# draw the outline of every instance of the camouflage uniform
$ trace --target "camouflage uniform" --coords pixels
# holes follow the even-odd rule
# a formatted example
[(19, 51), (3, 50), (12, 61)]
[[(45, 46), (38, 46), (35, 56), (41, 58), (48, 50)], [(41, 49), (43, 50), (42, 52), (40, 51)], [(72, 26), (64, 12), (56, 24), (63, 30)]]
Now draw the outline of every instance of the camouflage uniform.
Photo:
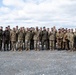
[(69, 46), (71, 51), (73, 51), (74, 39), (74, 35), (71, 31), (70, 33), (70, 36), (69, 41), (70, 39)]
[(40, 31), (36, 30), (34, 32), (34, 48), (35, 50), (39, 50), (39, 32)]
[(23, 49), (23, 34), (24, 36), (22, 29), (23, 28), (21, 28), (18, 34), (18, 46), (17, 46), (20, 51)]
[(10, 33), (10, 35), (12, 47), (12, 51), (15, 51), (16, 49), (16, 32), (14, 27), (14, 31), (13, 29)]
[(50, 32), (49, 40), (50, 42), (50, 50), (54, 50), (55, 48), (55, 32)]
[(25, 34), (25, 46), (26, 50), (30, 50), (30, 41), (31, 33), (29, 29), (28, 29)]
[(59, 51), (62, 47), (63, 36), (61, 32), (57, 32), (56, 36), (57, 40), (57, 48)]
[(63, 40), (63, 48), (64, 50), (68, 50), (68, 45), (67, 44), (68, 40), (67, 37), (67, 33), (68, 32), (64, 31)]

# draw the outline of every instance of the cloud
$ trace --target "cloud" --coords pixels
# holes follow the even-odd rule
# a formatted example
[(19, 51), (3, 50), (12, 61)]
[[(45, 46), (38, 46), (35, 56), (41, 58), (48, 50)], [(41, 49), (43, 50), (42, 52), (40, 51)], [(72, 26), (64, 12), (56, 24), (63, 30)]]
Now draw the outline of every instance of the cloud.
[(10, 24), (11, 26), (15, 25), (13, 26), (17, 25), (21, 26), (22, 25), (26, 27), (27, 26), (37, 26), (37, 24), (40, 28), (40, 26), (44, 26), (45, 25), (46, 27), (50, 27), (54, 25), (56, 25), (58, 27), (71, 27), (71, 26), (75, 27), (76, 23), (76, 1), (74, 0), (3, 0), (2, 3), (3, 1), (3, 5), (0, 9), (0, 17), (1, 15), (0, 20), (0, 25), (4, 24), (2, 25), (6, 26), (6, 24)]

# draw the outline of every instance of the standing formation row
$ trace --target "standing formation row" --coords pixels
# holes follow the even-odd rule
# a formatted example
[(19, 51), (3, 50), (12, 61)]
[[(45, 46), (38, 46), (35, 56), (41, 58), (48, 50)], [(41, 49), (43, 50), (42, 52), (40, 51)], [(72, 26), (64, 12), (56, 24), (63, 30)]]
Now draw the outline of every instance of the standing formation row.
[(38, 28), (39, 27), (33, 28), (35, 27), (28, 28), (22, 27), (18, 28), (18, 26), (17, 26), (12, 29), (10, 29), (10, 26), (6, 27), (4, 31), (2, 27), (0, 27), (0, 50), (8, 51), (10, 50), (14, 51), (19, 50), (17, 51), (28, 50), (56, 50), (54, 49), (63, 50), (75, 50), (76, 48), (76, 28), (74, 32), (73, 29), (67, 29), (61, 28), (57, 30), (55, 26), (51, 28), (42, 27)]

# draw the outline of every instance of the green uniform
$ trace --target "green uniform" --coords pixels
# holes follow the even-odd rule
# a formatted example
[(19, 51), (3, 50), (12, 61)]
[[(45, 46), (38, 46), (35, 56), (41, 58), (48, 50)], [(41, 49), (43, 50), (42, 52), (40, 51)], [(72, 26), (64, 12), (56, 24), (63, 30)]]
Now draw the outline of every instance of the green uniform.
[(46, 49), (47, 51), (48, 47), (48, 36), (49, 38), (48, 33), (46, 30), (43, 30), (42, 33), (42, 50)]

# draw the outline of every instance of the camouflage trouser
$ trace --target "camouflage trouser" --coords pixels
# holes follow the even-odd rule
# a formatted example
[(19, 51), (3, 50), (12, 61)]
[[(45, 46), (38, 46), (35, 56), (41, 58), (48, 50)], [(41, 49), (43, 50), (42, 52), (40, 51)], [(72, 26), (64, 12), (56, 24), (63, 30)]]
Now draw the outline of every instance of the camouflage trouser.
[(63, 42), (63, 49), (68, 50), (68, 48), (67, 41), (65, 42)]
[(52, 49), (56, 49), (54, 48), (55, 46), (55, 41), (54, 40), (50, 40), (50, 51)]
[(35, 50), (39, 50), (39, 41), (38, 40), (34, 40), (34, 48)]
[(62, 47), (62, 40), (57, 40), (57, 49), (61, 49)]
[(73, 50), (74, 43), (75, 42), (71, 41), (69, 43), (70, 50)]
[(30, 40), (25, 40), (25, 46), (26, 50), (30, 50)]
[(42, 40), (42, 50), (48, 50), (48, 41), (46, 40)]
[(12, 47), (13, 52), (15, 49), (16, 51), (16, 41), (11, 41)]
[(23, 40), (18, 40), (17, 44), (17, 48), (20, 50), (22, 50), (23, 44)]

